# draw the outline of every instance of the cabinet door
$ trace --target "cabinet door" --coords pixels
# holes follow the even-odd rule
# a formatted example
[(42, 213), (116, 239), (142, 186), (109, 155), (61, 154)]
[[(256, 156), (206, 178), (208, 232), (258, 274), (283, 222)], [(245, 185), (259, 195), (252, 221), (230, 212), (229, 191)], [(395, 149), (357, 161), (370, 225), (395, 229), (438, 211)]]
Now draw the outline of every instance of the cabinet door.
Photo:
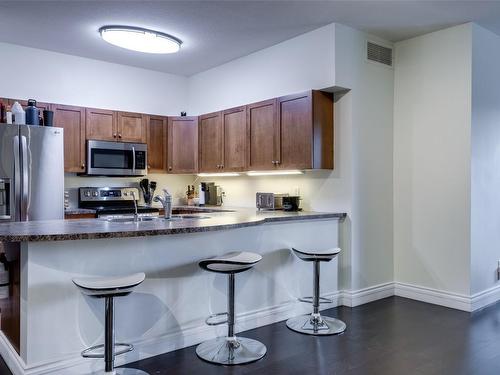
[(217, 112), (200, 116), (199, 121), (199, 166), (201, 172), (217, 172), (221, 171), (223, 163), (223, 132), (221, 112)]
[(96, 140), (113, 141), (117, 139), (116, 121), (116, 117), (115, 112), (110, 110), (98, 109), (94, 109), (86, 108), (86, 139)]
[(312, 100), (311, 91), (305, 93), (278, 98), (278, 117), (280, 153), (277, 159), (279, 167), (285, 169), (309, 169), (313, 167), (312, 160), (313, 134), (313, 123)]
[(66, 172), (84, 172), (85, 168), (85, 108), (53, 104), (50, 109), (54, 112), (54, 126), (64, 128), (64, 168)]
[(123, 142), (142, 143), (146, 143), (147, 139), (146, 130), (146, 119), (144, 115), (137, 113), (122, 112), (118, 112), (117, 119), (117, 136), (118, 140)]
[(223, 133), (224, 136), (223, 157), (224, 162), (222, 167), (224, 171), (242, 171), (246, 168), (247, 146), (247, 117), (246, 106), (229, 109), (222, 112)]
[(146, 125), (147, 129), (147, 137), (148, 153), (147, 157), (148, 161), (148, 171), (155, 173), (162, 173), (166, 172), (167, 168), (167, 117), (152, 116), (148, 116)]
[(182, 173), (189, 174), (196, 173), (198, 170), (198, 117), (168, 117), (168, 173)]
[(265, 101), (248, 105), (247, 110), (247, 164), (249, 170), (274, 170), (276, 166), (275, 162), (277, 159), (275, 149), (279, 146), (276, 144), (277, 136), (276, 99)]

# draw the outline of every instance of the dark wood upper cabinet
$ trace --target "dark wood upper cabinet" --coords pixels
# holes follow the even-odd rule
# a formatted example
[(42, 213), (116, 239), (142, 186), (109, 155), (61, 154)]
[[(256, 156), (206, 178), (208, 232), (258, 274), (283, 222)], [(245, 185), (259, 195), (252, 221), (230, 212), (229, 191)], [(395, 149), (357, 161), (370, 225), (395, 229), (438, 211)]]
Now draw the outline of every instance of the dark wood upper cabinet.
[(117, 140), (122, 142), (143, 143), (147, 143), (146, 124), (146, 116), (139, 113), (121, 112), (117, 112)]
[(198, 117), (168, 117), (168, 159), (167, 163), (168, 167), (168, 173), (177, 173), (190, 174), (197, 173), (198, 169)]
[(72, 106), (54, 104), (50, 107), (54, 114), (54, 126), (64, 128), (64, 168), (66, 172), (83, 172), (85, 169), (85, 108)]
[(278, 98), (278, 119), (277, 124), (279, 131), (279, 140), (274, 144), (278, 152), (275, 163), (279, 168), (286, 169), (333, 169), (333, 94), (317, 91), (309, 91), (301, 94), (291, 95)]
[(223, 111), (222, 114), (223, 143), (223, 160), (222, 169), (227, 172), (236, 171), (241, 171), (245, 170), (247, 164), (246, 160), (247, 156), (247, 110), (246, 106), (243, 106)]
[(167, 136), (168, 122), (167, 117), (157, 116), (147, 116), (146, 124), (147, 134), (148, 156), (147, 154), (148, 164), (148, 171), (155, 173), (165, 173), (167, 170)]
[(101, 109), (94, 109), (86, 108), (86, 139), (95, 140), (113, 141), (117, 140), (117, 127), (116, 114), (114, 111)]
[(221, 112), (216, 112), (214, 113), (206, 114), (199, 117), (199, 168), (200, 172), (220, 172), (224, 163), (223, 156), (223, 134), (222, 117)]
[(277, 130), (277, 103), (276, 99), (268, 100), (251, 104), (246, 106), (247, 126), (247, 168), (250, 170), (271, 170), (276, 168), (274, 161), (277, 159), (275, 151), (276, 146)]

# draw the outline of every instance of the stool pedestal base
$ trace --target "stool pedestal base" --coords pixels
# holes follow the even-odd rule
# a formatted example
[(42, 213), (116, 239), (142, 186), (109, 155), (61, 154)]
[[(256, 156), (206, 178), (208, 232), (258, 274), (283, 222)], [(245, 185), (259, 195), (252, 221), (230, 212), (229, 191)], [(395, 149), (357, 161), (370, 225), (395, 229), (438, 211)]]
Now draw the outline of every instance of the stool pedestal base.
[(309, 314), (288, 319), (286, 322), (287, 327), (292, 330), (301, 333), (311, 335), (333, 335), (343, 333), (346, 328), (346, 324), (341, 320), (329, 317), (324, 317), (318, 314)]
[(203, 342), (196, 348), (196, 352), (199, 357), (204, 360), (211, 363), (223, 365), (235, 365), (248, 363), (256, 361), (260, 359), (266, 354), (267, 348), (260, 342), (252, 339), (239, 337), (234, 340), (224, 337), (220, 337), (215, 339)]
[(105, 371), (97, 372), (93, 373), (93, 375), (150, 375), (146, 372), (138, 369), (130, 368), (117, 368), (110, 372), (103, 372)]

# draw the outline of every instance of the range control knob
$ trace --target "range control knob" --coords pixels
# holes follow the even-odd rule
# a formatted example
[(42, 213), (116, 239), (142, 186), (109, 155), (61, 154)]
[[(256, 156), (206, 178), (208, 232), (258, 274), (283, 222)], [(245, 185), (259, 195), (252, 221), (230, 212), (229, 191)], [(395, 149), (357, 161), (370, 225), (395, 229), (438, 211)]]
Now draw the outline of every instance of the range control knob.
[(125, 197), (128, 196), (128, 192), (126, 191), (124, 191), (123, 193), (123, 197), (124, 195)]
[(85, 191), (84, 194), (85, 197), (90, 197), (91, 194), (90, 191)]
[(95, 197), (99, 196), (98, 195), (98, 193), (99, 192), (96, 191), (92, 192), (92, 196)]

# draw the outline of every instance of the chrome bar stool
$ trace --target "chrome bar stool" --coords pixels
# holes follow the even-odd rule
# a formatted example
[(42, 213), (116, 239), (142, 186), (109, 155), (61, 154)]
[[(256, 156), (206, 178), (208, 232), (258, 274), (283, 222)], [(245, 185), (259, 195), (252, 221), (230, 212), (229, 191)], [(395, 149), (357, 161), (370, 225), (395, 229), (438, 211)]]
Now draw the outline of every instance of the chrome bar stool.
[[(227, 274), (228, 276), (228, 295), (227, 304), (228, 312), (213, 314), (206, 319), (206, 324), (211, 325), (228, 324), (228, 332), (227, 337), (221, 337), (203, 342), (197, 346), (196, 351), (197, 355), (202, 359), (208, 362), (224, 365), (234, 365), (250, 363), (258, 360), (265, 355), (267, 350), (266, 346), (258, 341), (252, 339), (240, 337), (236, 337), (234, 333), (235, 313), (234, 309), (235, 289), (235, 274), (249, 270), (263, 258), (260, 255), (248, 252), (232, 252), (222, 256), (203, 260), (199, 262), (199, 266), (203, 269), (213, 272)], [(222, 316), (226, 316), (227, 320), (219, 321), (215, 321)]]
[(314, 335), (331, 335), (343, 333), (346, 329), (346, 325), (343, 321), (334, 318), (321, 316), (319, 309), (320, 303), (331, 303), (332, 301), (326, 298), (320, 297), (320, 262), (328, 262), (335, 258), (341, 251), (339, 248), (322, 251), (300, 251), (296, 249), (292, 249), (296, 256), (303, 261), (313, 262), (314, 268), (314, 282), (313, 297), (298, 298), (302, 302), (312, 303), (313, 307), (313, 313), (291, 318), (286, 321), (287, 327), (294, 331), (305, 334)]
[(149, 374), (141, 370), (130, 368), (114, 368), (114, 357), (134, 350), (133, 345), (121, 343), (115, 343), (114, 326), (114, 297), (122, 297), (131, 293), (133, 289), (144, 281), (145, 277), (145, 273), (138, 273), (132, 275), (117, 277), (87, 278), (76, 278), (71, 281), (78, 287), (83, 294), (96, 298), (104, 298), (105, 306), (105, 340), (104, 344), (94, 346), (82, 351), (81, 355), (86, 358), (104, 358), (105, 364), (105, 374), (134, 375), (147, 375)]

